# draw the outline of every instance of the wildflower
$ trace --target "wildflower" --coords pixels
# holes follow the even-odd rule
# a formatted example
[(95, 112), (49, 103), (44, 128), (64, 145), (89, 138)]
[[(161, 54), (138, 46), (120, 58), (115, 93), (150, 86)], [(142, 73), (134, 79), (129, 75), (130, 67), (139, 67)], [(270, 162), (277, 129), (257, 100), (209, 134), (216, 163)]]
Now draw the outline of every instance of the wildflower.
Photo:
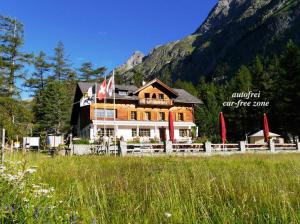
[(164, 214), (166, 218), (169, 218), (173, 215), (171, 213), (167, 212), (164, 213)]
[(36, 172), (36, 169), (32, 168), (27, 169), (25, 172), (31, 174)]

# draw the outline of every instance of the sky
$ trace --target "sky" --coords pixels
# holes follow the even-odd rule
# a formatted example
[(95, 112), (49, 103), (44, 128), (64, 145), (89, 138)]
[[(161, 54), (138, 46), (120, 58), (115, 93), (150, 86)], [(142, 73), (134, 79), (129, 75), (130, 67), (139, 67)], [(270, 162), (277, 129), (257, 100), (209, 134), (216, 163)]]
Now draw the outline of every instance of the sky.
[(96, 66), (105, 66), (110, 70), (122, 64), (137, 50), (147, 54), (156, 46), (180, 39), (194, 32), (201, 24), (218, 0), (150, 0), (146, 1), (130, 0), (109, 0), (105, 1), (99, 0), (15, 0), (1, 0), (0, 14), (15, 18), (24, 24), (25, 36), (25, 43), (23, 49), (26, 52), (37, 53), (42, 50), (46, 52), (49, 56), (53, 55), (53, 50), (59, 40), (64, 43), (66, 52), (74, 67), (79, 67), (82, 62), (90, 61)]

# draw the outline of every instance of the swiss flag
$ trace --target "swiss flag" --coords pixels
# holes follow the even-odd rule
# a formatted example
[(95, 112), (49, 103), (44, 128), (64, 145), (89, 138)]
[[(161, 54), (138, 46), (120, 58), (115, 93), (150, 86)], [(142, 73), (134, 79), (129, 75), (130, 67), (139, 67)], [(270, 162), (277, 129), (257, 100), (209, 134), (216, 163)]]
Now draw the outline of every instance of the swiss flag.
[(105, 98), (106, 96), (106, 79), (105, 79), (100, 86), (100, 87), (98, 91), (98, 99), (101, 100)]

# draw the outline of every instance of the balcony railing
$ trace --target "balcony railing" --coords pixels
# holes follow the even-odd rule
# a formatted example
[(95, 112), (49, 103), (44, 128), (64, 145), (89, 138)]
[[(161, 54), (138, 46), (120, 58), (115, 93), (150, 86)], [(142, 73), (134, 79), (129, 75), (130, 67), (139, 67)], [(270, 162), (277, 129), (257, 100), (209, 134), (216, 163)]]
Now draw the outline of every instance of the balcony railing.
[(172, 105), (172, 101), (171, 100), (155, 99), (147, 98), (143, 98), (145, 99), (139, 99), (139, 104), (144, 105), (159, 105), (170, 106)]

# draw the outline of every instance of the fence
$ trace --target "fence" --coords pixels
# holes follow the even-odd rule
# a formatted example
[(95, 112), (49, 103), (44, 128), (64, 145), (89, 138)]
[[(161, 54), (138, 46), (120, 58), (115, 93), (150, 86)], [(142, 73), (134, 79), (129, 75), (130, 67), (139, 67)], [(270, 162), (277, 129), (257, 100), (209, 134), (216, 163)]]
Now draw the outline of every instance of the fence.
[(122, 156), (129, 155), (164, 155), (168, 154), (172, 155), (197, 155), (230, 154), (234, 153), (269, 152), (273, 153), (280, 152), (300, 152), (300, 143), (292, 144), (276, 144), (272, 142), (268, 144), (248, 144), (242, 141), (238, 143), (222, 144), (213, 144), (209, 142), (195, 144), (181, 143), (173, 143), (169, 141), (163, 144), (162, 143), (148, 144), (128, 144), (122, 140), (117, 146), (111, 145), (109, 147), (102, 145), (72, 145), (72, 154), (78, 155), (91, 154), (117, 154)]
[(300, 152), (300, 143), (292, 144), (276, 144), (272, 142), (268, 144), (248, 144), (242, 141), (238, 143), (232, 144), (213, 144), (209, 142), (206, 142), (202, 144), (174, 144), (171, 142), (167, 142), (164, 144), (127, 144), (124, 142), (120, 144), (120, 155), (148, 155), (163, 154), (186, 155), (201, 155), (224, 154), (236, 153), (265, 152), (269, 152), (273, 153), (280, 152)]

